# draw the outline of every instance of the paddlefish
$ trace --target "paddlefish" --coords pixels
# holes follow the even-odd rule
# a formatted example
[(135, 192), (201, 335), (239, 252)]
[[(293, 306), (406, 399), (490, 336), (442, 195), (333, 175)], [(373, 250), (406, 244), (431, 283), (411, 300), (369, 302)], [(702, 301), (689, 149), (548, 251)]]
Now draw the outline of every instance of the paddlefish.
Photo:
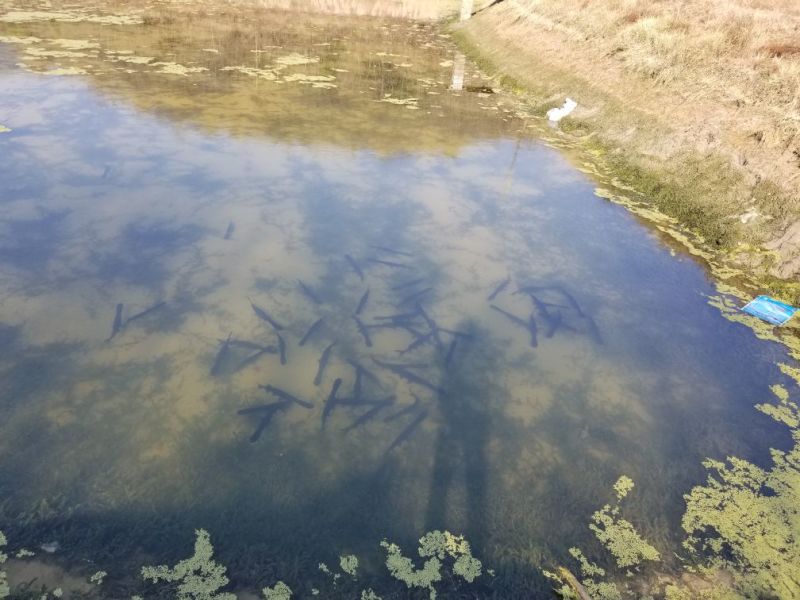
[(303, 281), (298, 279), (298, 283), (301, 290), (313, 303), (318, 305), (322, 303), (319, 298)]
[(427, 410), (422, 410), (394, 440), (387, 449), (385, 453), (388, 454), (395, 448), (402, 444), (407, 439), (411, 436), (428, 415)]
[(445, 393), (443, 389), (435, 385), (409, 370), (410, 365), (400, 365), (383, 362), (373, 357), (373, 361), (380, 366), (389, 370), (409, 382), (426, 388), (438, 394), (442, 395)]
[(235, 372), (239, 372), (248, 366), (252, 364), (262, 356), (268, 353), (277, 353), (277, 350), (273, 347), (265, 347), (246, 358), (236, 367)]
[(427, 314), (421, 305), (422, 304), (417, 303), (416, 306), (417, 311), (422, 317), (425, 321), (429, 329), (433, 334), (434, 339), (438, 348), (440, 352), (443, 351), (444, 346), (440, 335), (438, 327), (435, 321), (430, 317)]
[(511, 281), (511, 277), (509, 276), (498, 284), (493, 291), (487, 298), (489, 302), (493, 301), (495, 298), (507, 288)]
[(218, 375), (225, 359), (229, 351), (232, 332), (229, 335), (220, 348), (215, 358), (215, 360), (210, 371), (210, 375), (214, 377)]
[(429, 341), (433, 338), (433, 332), (431, 332), (422, 336), (418, 337), (408, 345), (405, 349), (397, 351), (399, 355), (403, 355), (414, 350)]
[(298, 344), (299, 346), (303, 346), (314, 334), (319, 328), (322, 324), (325, 318), (320, 318), (309, 327), (309, 328)]
[(286, 365), (287, 363), (286, 348), (286, 344), (284, 338), (280, 334), (276, 334), (278, 339), (279, 344), (279, 348), (280, 360), (281, 365)]
[(333, 342), (324, 349), (319, 360), (318, 370), (316, 376), (314, 380), (314, 384), (319, 387), (326, 367), (330, 359), (333, 347), (335, 346), (335, 342)]
[(395, 401), (395, 396), (392, 396), (380, 401), (354, 421), (351, 425), (343, 429), (343, 432), (346, 433), (366, 423), (372, 419), (381, 411), (392, 405)]
[(299, 398), (269, 384), (265, 385), (259, 385), (259, 388), (283, 400), (295, 403), (307, 409), (313, 409), (314, 405), (313, 403)]
[(493, 304), (489, 306), (492, 307), (491, 308), (507, 317), (510, 320), (516, 324), (527, 329), (529, 324), (524, 320), (516, 316)]
[(416, 301), (433, 291), (433, 287), (428, 287), (422, 290), (408, 295), (399, 301), (400, 306)]
[(404, 264), (391, 261), (386, 261), (381, 259), (373, 258), (368, 258), (367, 261), (369, 262), (386, 266), (393, 268), (411, 269), (413, 268), (409, 265)]
[(383, 246), (376, 245), (372, 245), (371, 247), (386, 253), (402, 256), (409, 257), (413, 257), (413, 254), (406, 252), (387, 247)]
[(373, 345), (366, 326), (364, 324), (358, 317), (354, 315), (353, 318), (356, 323), (360, 333), (364, 339), (365, 343), (367, 347), (371, 347)]
[(115, 315), (112, 326), (112, 331), (110, 337), (106, 340), (109, 341), (115, 337), (120, 331), (122, 327), (122, 316), (124, 304), (118, 303), (115, 310)]
[(334, 382), (330, 393), (326, 401), (322, 414), (321, 428), (324, 429), (327, 420), (336, 403), (336, 395), (342, 383), (342, 378), (337, 378)]
[(411, 404), (401, 409), (397, 412), (384, 418), (384, 422), (390, 422), (399, 418), (405, 415), (415, 411), (421, 402), (420, 398), (412, 394), (414, 398), (414, 402)]
[(274, 416), (280, 411), (286, 410), (288, 403), (286, 402), (279, 402), (269, 405), (269, 409), (265, 410), (264, 413), (259, 422), (256, 429), (249, 439), (250, 443), (254, 443), (259, 440), (263, 432), (270, 423)]
[(126, 326), (133, 321), (142, 318), (163, 307), (167, 304), (164, 300), (128, 318), (126, 322)]
[(445, 367), (449, 367), (456, 350), (457, 344), (457, 339), (453, 339), (450, 345), (447, 353), (445, 359)]
[(231, 239), (235, 229), (235, 223), (231, 221), (228, 226), (224, 235), (224, 239), (226, 240), (230, 240)]
[(420, 278), (402, 283), (401, 283), (391, 287), (392, 291), (396, 291), (410, 287), (422, 282), (426, 279), (423, 278)]
[(252, 300), (248, 296), (248, 299), (254, 312), (257, 316), (259, 318), (268, 323), (277, 331), (281, 331), (284, 327), (277, 322), (263, 309), (254, 304)]
[(345, 258), (348, 262), (354, 271), (359, 277), (362, 282), (364, 279), (364, 275), (362, 270), (358, 264), (351, 256), (346, 254)]
[(359, 315), (363, 310), (366, 306), (370, 293), (370, 289), (367, 289), (361, 298), (358, 304), (354, 314)]

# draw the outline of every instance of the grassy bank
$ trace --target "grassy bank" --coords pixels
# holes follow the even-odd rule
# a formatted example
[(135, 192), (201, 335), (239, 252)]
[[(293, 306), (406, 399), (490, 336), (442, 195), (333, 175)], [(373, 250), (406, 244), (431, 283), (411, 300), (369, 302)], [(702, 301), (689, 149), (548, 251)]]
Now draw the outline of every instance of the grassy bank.
[(793, 281), (800, 272), (800, 42), (800, 6), (788, 1), (737, 0), (723, 4), (704, 0), (664, 3), (623, 0), (590, 3), (578, 0), (505, 0), (477, 13), (470, 22), (455, 27), (460, 43), (480, 65), (523, 96), (538, 116), (570, 95), (580, 106), (560, 127), (608, 166), (623, 186), (634, 188), (665, 214), (673, 217), (703, 239), (705, 246), (754, 277), (760, 285), (794, 302), (799, 298)]

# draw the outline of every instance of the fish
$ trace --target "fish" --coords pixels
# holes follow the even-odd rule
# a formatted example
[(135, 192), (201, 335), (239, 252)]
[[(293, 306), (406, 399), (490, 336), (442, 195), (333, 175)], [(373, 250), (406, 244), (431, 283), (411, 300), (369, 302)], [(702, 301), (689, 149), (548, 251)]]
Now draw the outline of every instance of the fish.
[(390, 321), (396, 323), (412, 320), (418, 318), (420, 315), (418, 311), (407, 313), (400, 313), (392, 315), (383, 315), (374, 317), (375, 320), (382, 321)]
[(538, 345), (538, 330), (536, 322), (533, 315), (530, 315), (528, 323), (528, 330), (530, 334), (530, 346), (535, 349)]
[(166, 301), (162, 301), (128, 318), (126, 322), (126, 325), (133, 321), (144, 317), (161, 308), (166, 305)]
[(109, 341), (115, 337), (120, 331), (122, 327), (122, 321), (123, 303), (117, 303), (115, 311), (115, 315), (112, 326), (112, 331), (110, 337), (106, 340)]
[(439, 327), (439, 331), (453, 336), (462, 339), (471, 340), (475, 338), (474, 334)]
[(426, 278), (420, 278), (398, 284), (390, 288), (394, 291), (396, 291), (417, 285), (419, 283), (423, 282)]
[(423, 410), (417, 415), (395, 439), (389, 446), (385, 452), (387, 455), (395, 448), (402, 444), (405, 440), (409, 438), (419, 425), (424, 421), (428, 414), (427, 410)]
[(438, 327), (435, 321), (430, 317), (427, 314), (419, 302), (417, 302), (416, 307), (417, 311), (424, 320), (432, 333), (437, 346), (440, 352), (443, 351), (443, 343), (440, 336)]
[(254, 304), (252, 300), (248, 296), (248, 299), (255, 314), (261, 319), (267, 322), (277, 331), (281, 331), (284, 327), (274, 320), (266, 311)]
[(237, 412), (238, 415), (247, 416), (245, 415), (256, 414), (262, 412), (269, 412), (277, 409), (287, 404), (282, 399), (281, 401), (239, 409)]
[(363, 322), (356, 316), (354, 314), (353, 318), (356, 323), (359, 330), (368, 348), (373, 346), (372, 342), (367, 329)]
[(381, 411), (392, 405), (395, 402), (396, 396), (391, 396), (378, 402), (374, 406), (359, 417), (350, 425), (342, 430), (345, 434), (366, 423), (377, 415)]
[(489, 302), (493, 301), (496, 297), (498, 295), (502, 292), (507, 288), (511, 281), (511, 277), (509, 276), (498, 284), (493, 291), (487, 298)]
[(453, 338), (455, 339), (452, 340), (445, 358), (445, 367), (449, 367), (451, 361), (454, 356), (457, 345), (457, 339)]
[(387, 247), (383, 246), (375, 245), (371, 245), (372, 248), (379, 250), (383, 252), (400, 256), (413, 257), (413, 254), (406, 252)]
[(280, 361), (281, 365), (287, 365), (286, 348), (286, 344), (284, 338), (280, 334), (276, 334), (278, 338), (279, 346)]
[(389, 370), (409, 382), (426, 388), (440, 395), (445, 393), (443, 389), (429, 382), (423, 378), (409, 370), (409, 368), (415, 365), (398, 365), (381, 361), (373, 357), (373, 361), (380, 366)]
[(358, 304), (354, 314), (358, 315), (362, 312), (366, 305), (371, 291), (367, 289), (361, 298)]
[(342, 378), (337, 378), (334, 382), (330, 393), (325, 403), (322, 414), (322, 421), (321, 428), (324, 429), (327, 420), (337, 401), (336, 396), (338, 390), (342, 383)]
[[(261, 350), (268, 349), (267, 352), (277, 353), (278, 351), (275, 346), (265, 346), (261, 344), (254, 342), (246, 340), (231, 339), (229, 343), (230, 343), (231, 347), (237, 347), (256, 350)], [(220, 344), (225, 341), (224, 339), (219, 339)]]
[(354, 271), (359, 277), (362, 282), (364, 279), (364, 275), (362, 270), (358, 264), (351, 256), (346, 254), (344, 256)]
[(368, 258), (367, 261), (376, 264), (387, 266), (393, 268), (411, 269), (413, 268), (409, 265), (404, 264), (391, 261), (387, 261), (380, 259), (372, 258)]
[(231, 221), (228, 226), (224, 235), (224, 240), (229, 240), (231, 239), (235, 229), (235, 224)]
[(408, 295), (399, 301), (398, 305), (402, 306), (411, 302), (416, 301), (423, 296), (428, 294), (433, 291), (433, 287), (428, 287), (420, 291), (414, 292)]
[(300, 341), (298, 345), (303, 346), (314, 334), (319, 328), (322, 324), (325, 318), (320, 318), (311, 325), (305, 334)]
[(490, 307), (505, 316), (510, 320), (516, 324), (521, 326), (527, 329), (529, 325), (526, 321), (516, 316), (493, 304)]
[(286, 409), (287, 403), (276, 403), (275, 408), (266, 412), (261, 418), (256, 429), (249, 439), (250, 443), (254, 443), (259, 440), (263, 432), (270, 423), (272, 419), (278, 411)]
[(545, 303), (532, 294), (529, 295), (534, 305), (536, 311), (546, 323), (547, 328), (545, 332), (545, 338), (552, 338), (558, 328), (562, 323), (563, 320), (560, 312), (552, 313), (546, 307)]
[(259, 388), (283, 400), (295, 403), (307, 409), (313, 409), (314, 405), (313, 403), (299, 398), (269, 384), (265, 385), (259, 385)]
[(418, 406), (420, 405), (421, 401), (419, 397), (413, 394), (414, 401), (413, 403), (401, 409), (397, 412), (384, 418), (384, 422), (390, 422), (405, 415), (415, 411)]
[(319, 386), (322, 380), (323, 375), (326, 367), (329, 361), (335, 342), (333, 342), (324, 349), (319, 360), (318, 370), (316, 376), (314, 380), (314, 385)]
[(235, 369), (234, 372), (238, 372), (242, 370), (253, 363), (265, 354), (269, 353), (269, 349), (270, 348), (266, 347), (245, 358)]
[(420, 337), (415, 338), (405, 349), (397, 351), (399, 355), (403, 355), (414, 350), (424, 344), (431, 340), (433, 336), (433, 331)]
[(313, 303), (318, 305), (322, 303), (319, 298), (303, 281), (298, 279), (298, 283), (301, 290)]
[(346, 361), (356, 370), (357, 375), (359, 371), (364, 375), (373, 380), (376, 384), (380, 385), (381, 383), (379, 378), (373, 373), (351, 358)]
[(229, 333), (229, 336), (221, 346), (215, 358), (215, 360), (210, 371), (210, 375), (215, 378), (219, 373), (223, 363), (229, 351), (230, 346), (230, 342), (232, 333)]

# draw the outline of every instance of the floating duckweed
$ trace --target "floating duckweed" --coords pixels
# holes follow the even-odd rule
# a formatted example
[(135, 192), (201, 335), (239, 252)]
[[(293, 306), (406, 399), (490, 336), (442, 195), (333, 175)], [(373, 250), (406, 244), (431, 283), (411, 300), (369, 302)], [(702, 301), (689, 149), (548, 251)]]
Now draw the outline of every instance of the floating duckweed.
[(180, 562), (173, 568), (164, 565), (152, 567), (143, 567), (141, 571), (142, 577), (155, 583), (160, 581), (173, 582), (179, 582), (176, 600), (236, 600), (235, 595), (228, 593), (219, 593), (219, 589), (228, 584), (229, 580), (225, 574), (227, 569), (213, 560), (213, 548), (207, 531), (201, 529), (196, 531), (196, 538), (193, 556)]
[(11, 131), (13, 130), (1, 124), (0, 125), (0, 133), (12, 132)]
[[(9, 584), (8, 586), (6, 571), (0, 570), (0, 599), (7, 598), (10, 594)], [(0, 548), (6, 547), (7, 542), (6, 538), (2, 531), (0, 531)], [(7, 558), (6, 554), (0, 550), (0, 565), (6, 562)]]
[(203, 72), (209, 70), (205, 67), (187, 67), (187, 66), (172, 62), (157, 62), (152, 64), (155, 66), (161, 66), (162, 68), (158, 70), (158, 72), (183, 76), (193, 73)]
[(262, 590), (265, 600), (290, 600), (292, 596), (292, 592), (288, 585), (279, 581), (273, 588), (265, 588)]
[(99, 43), (87, 40), (73, 39), (61, 39), (48, 40), (53, 44), (57, 45), (68, 50), (78, 50), (97, 49), (101, 47)]
[(357, 557), (353, 555), (345, 555), (340, 557), (340, 566), (343, 572), (355, 578), (359, 562)]
[(44, 75), (60, 76), (71, 75), (85, 75), (88, 73), (85, 70), (77, 67), (61, 67), (45, 71), (35, 71), (38, 73)]
[(454, 563), (453, 570), (455, 574), (461, 577), (466, 581), (470, 583), (472, 582), (481, 575), (481, 562), (472, 556), (462, 555), (457, 558)]
[(319, 589), (315, 588), (312, 588), (311, 590), (311, 594), (314, 596), (316, 596), (320, 594), (320, 593)]
[(56, 598), (60, 598), (63, 597), (63, 592), (62, 588), (58, 587), (52, 591), (52, 595)]
[(330, 575), (332, 573), (331, 572), (328, 566), (324, 563), (319, 563), (318, 567), (320, 571), (326, 574)]
[(15, 44), (22, 44), (26, 45), (29, 44), (38, 43), (42, 41), (41, 39), (36, 37), (30, 36), (26, 37), (8, 36), (0, 36), (0, 42), (4, 43)]
[(143, 23), (141, 17), (133, 15), (103, 15), (87, 14), (76, 11), (9, 11), (0, 17), (0, 21), (10, 23), (24, 23), (42, 21), (79, 22), (86, 22), (102, 24), (127, 25), (139, 24)]
[(793, 429), (800, 427), (800, 407), (794, 402), (790, 401), (788, 392), (782, 385), (773, 385), (771, 389), (780, 402), (777, 405), (773, 404), (759, 404), (755, 407), (765, 414)]
[(379, 596), (370, 588), (362, 591), (361, 596), (361, 600), (382, 600), (380, 596)]
[(272, 81), (277, 80), (277, 75), (274, 70), (240, 66), (227, 66), (220, 69), (222, 71), (235, 71), (252, 77), (256, 77)]
[(35, 556), (35, 553), (27, 549), (23, 548), (24, 549), (20, 549), (15, 555), (15, 558), (26, 558)]
[(98, 571), (89, 577), (89, 582), (98, 585), (102, 585), (104, 580), (107, 575), (107, 572), (100, 570), (102, 571)]
[(615, 558), (619, 567), (624, 568), (635, 566), (645, 560), (656, 561), (660, 559), (660, 555), (658, 551), (641, 537), (630, 522), (619, 516), (619, 508), (606, 505), (601, 509), (595, 512), (592, 517), (594, 523), (589, 526), (597, 538), (603, 545)]
[(628, 476), (622, 475), (613, 486), (619, 500), (621, 500), (633, 489), (635, 484)]
[(310, 57), (295, 53), (290, 53), (290, 54), (277, 58), (273, 61), (280, 65), (288, 66), (303, 65), (316, 63), (320, 62), (318, 57)]
[(155, 57), (142, 56), (122, 55), (118, 55), (113, 58), (116, 60), (133, 64), (147, 64), (153, 61)]
[(381, 546), (385, 548), (387, 552), (386, 566), (393, 577), (405, 583), (409, 588), (416, 587), (428, 589), (431, 600), (436, 599), (436, 593), (432, 585), (441, 580), (441, 561), (434, 557), (426, 561), (422, 569), (415, 570), (411, 559), (403, 556), (400, 547), (383, 539)]

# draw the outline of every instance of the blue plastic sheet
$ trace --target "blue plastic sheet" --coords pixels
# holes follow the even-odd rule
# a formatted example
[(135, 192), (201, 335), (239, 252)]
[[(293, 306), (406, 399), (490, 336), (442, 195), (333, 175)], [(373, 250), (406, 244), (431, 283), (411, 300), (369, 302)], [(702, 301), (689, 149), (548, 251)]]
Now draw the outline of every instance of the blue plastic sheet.
[(775, 325), (782, 325), (788, 321), (795, 313), (798, 309), (789, 305), (776, 300), (768, 296), (762, 295), (756, 298), (741, 309), (749, 314)]

